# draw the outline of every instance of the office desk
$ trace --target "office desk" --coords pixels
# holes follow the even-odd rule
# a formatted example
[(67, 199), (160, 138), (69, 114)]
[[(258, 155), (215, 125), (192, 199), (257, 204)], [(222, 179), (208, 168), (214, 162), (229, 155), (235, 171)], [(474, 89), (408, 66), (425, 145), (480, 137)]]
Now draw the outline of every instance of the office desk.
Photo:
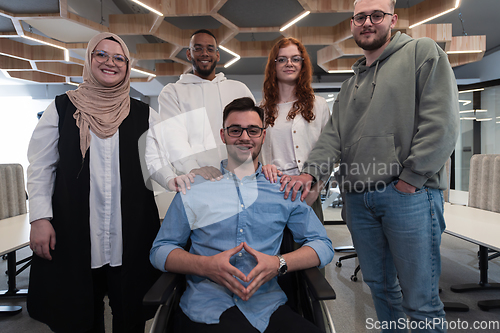
[[(23, 214), (13, 217), (0, 220), (0, 255), (7, 254), (8, 258), (8, 289), (6, 290), (0, 291), (0, 297), (14, 297), (25, 296), (27, 293), (27, 289), (18, 290), (16, 286), (16, 250), (29, 245), (30, 226), (28, 214)], [(0, 306), (0, 313), (17, 313), (21, 311), (21, 307)]]
[[(479, 283), (475, 283), (451, 286), (451, 290), (455, 292), (463, 292), (477, 290), (500, 289), (500, 283), (488, 283), (488, 248), (500, 251), (500, 214), (494, 212), (463, 206), (446, 203), (444, 213), (446, 224), (446, 233), (479, 245), (479, 257), (480, 279)], [(492, 300), (490, 301), (482, 301), (478, 302), (478, 306), (483, 310), (500, 307), (500, 300)]]

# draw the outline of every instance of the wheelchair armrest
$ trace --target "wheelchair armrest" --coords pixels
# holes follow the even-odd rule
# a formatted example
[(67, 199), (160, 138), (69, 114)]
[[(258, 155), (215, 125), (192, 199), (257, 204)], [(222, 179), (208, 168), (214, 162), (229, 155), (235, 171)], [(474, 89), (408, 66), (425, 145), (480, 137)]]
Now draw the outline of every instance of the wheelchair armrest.
[(336, 298), (335, 292), (329, 283), (326, 279), (321, 273), (317, 267), (314, 267), (300, 271), (301, 274), (308, 286), (310, 290), (313, 297), (317, 300), (331, 300)]
[(184, 276), (183, 275), (169, 272), (166, 272), (161, 275), (151, 288), (147, 292), (143, 299), (143, 305), (157, 305), (164, 304), (168, 299), (176, 287), (180, 285)]

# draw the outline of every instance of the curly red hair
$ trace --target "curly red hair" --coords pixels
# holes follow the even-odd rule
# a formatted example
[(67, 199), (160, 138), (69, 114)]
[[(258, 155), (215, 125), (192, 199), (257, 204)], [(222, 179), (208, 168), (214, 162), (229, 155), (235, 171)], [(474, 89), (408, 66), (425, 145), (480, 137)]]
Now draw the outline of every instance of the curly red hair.
[(261, 106), (265, 111), (266, 121), (266, 125), (274, 126), (278, 113), (277, 104), (279, 100), (279, 93), (275, 59), (277, 58), (280, 49), (295, 43), (304, 60), (295, 87), (295, 94), (297, 98), (287, 116), (287, 120), (294, 119), (296, 115), (300, 113), (307, 122), (311, 122), (315, 119), (315, 115), (313, 111), (314, 97), (314, 92), (311, 86), (312, 76), (312, 65), (307, 51), (302, 43), (293, 37), (280, 39), (271, 49), (265, 71), (265, 78), (263, 88), (263, 100)]

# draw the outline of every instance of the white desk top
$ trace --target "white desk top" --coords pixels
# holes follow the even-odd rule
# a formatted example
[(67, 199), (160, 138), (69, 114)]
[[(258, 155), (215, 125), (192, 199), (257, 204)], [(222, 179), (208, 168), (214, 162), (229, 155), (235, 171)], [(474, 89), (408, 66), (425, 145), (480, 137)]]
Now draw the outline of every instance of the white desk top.
[(29, 219), (29, 214), (23, 214), (17, 216), (0, 220), (0, 255), (8, 253), (29, 245), (30, 228)]
[(470, 207), (445, 203), (444, 215), (446, 224), (446, 228), (445, 232), (452, 235), (466, 240), (476, 244), (481, 245), (500, 251), (500, 213), (498, 213)]

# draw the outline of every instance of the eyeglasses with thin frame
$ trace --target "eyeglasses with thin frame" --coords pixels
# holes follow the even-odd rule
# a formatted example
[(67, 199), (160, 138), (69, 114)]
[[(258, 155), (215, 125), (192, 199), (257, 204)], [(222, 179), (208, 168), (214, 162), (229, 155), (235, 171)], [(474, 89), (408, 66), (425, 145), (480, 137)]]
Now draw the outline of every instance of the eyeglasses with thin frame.
[(242, 134), (244, 130), (246, 131), (248, 136), (251, 138), (257, 138), (261, 136), (265, 128), (261, 128), (257, 126), (242, 127), (238, 125), (233, 125), (225, 128), (223, 129), (227, 131), (229, 137), (241, 137)]
[(356, 26), (360, 27), (364, 25), (366, 21), (366, 20), (369, 16), (372, 24), (376, 25), (382, 23), (385, 17), (385, 15), (389, 15), (393, 16), (394, 14), (381, 11), (374, 11), (371, 15), (363, 14), (358, 14), (352, 17), (353, 23)]
[(127, 64), (128, 60), (126, 56), (119, 54), (109, 55), (106, 51), (100, 50), (96, 50), (92, 52), (92, 56), (93, 55), (95, 60), (99, 63), (106, 63), (110, 58), (111, 57), (113, 62), (116, 66), (120, 68)]
[(204, 47), (198, 45), (194, 45), (196, 46), (190, 48), (194, 53), (199, 54), (203, 52), (203, 50), (205, 50), (210, 54), (215, 54), (218, 50), (215, 46), (211, 46), (211, 45)]
[(300, 56), (297, 55), (290, 58), (289, 58), (285, 56), (280, 56), (275, 59), (275, 62), (280, 65), (284, 65), (288, 63), (289, 59), (290, 60), (292, 64), (297, 65), (301, 64), (303, 62), (304, 58)]

